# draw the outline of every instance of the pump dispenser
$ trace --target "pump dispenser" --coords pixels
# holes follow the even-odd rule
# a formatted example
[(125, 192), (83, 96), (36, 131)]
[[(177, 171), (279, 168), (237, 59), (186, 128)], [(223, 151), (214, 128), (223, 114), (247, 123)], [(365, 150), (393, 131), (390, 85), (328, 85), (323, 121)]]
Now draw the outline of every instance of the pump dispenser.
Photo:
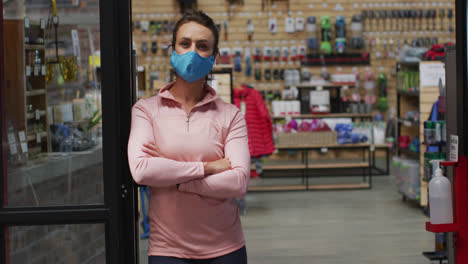
[(429, 196), (430, 216), (430, 220), (431, 224), (449, 224), (453, 223), (453, 214), (452, 195), (451, 184), (448, 178), (447, 178), (442, 175), (442, 171), (440, 167), (440, 160), (434, 160), (430, 163), (437, 163), (437, 168), (434, 173), (434, 177), (430, 180), (429, 185)]

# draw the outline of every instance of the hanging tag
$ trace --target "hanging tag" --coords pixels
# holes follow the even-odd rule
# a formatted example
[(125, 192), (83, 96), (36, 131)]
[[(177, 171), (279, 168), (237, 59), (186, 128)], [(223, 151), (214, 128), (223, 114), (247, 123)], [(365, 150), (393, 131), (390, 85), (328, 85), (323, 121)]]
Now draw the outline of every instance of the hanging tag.
[(41, 74), (42, 76), (46, 76), (46, 66), (44, 65), (42, 65), (41, 70)]
[(38, 66), (34, 66), (34, 76), (38, 76), (39, 74), (40, 67)]
[[(21, 148), (23, 153), (27, 153), (28, 151), (28, 146), (26, 142), (22, 143), (21, 144)], [(16, 146), (15, 147), (16, 149)]]
[(46, 26), (45, 19), (41, 18), (40, 21), (40, 27), (41, 29), (45, 29)]
[(240, 106), (241, 113), (245, 116), (246, 114), (246, 105), (245, 101), (241, 101)]
[(36, 141), (37, 143), (41, 143), (41, 137), (40, 133), (36, 133)]
[(24, 22), (24, 26), (25, 28), (29, 28), (30, 26), (30, 21), (28, 17), (25, 17)]
[(328, 148), (321, 148), (320, 152), (321, 150), (321, 153), (327, 153), (328, 152)]
[(36, 109), (35, 112), (35, 119), (38, 120), (40, 119), (40, 113), (39, 109)]
[(373, 152), (375, 152), (375, 146), (373, 145), (370, 146), (370, 151)]
[(8, 143), (12, 144), (17, 142), (16, 141), (14, 133), (8, 133)]
[(31, 76), (31, 67), (30, 66), (26, 66), (26, 76)]
[(459, 139), (457, 135), (451, 135), (450, 138), (450, 161), (453, 161), (458, 162), (458, 155)]
[(13, 155), (17, 154), (18, 152), (16, 144), (10, 144), (9, 146), (10, 150), (10, 154)]
[(18, 133), (20, 142), (26, 141), (26, 139), (25, 132), (23, 131), (21, 131)]

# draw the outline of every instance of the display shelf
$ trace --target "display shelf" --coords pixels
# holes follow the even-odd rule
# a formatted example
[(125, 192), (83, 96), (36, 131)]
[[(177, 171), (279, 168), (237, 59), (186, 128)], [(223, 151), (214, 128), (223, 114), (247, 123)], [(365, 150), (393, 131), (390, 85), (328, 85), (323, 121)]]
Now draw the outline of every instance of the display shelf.
[(431, 224), (430, 222), (426, 222), (426, 230), (430, 232), (436, 233), (451, 232), (458, 232), (459, 230), (459, 225), (455, 223), (451, 224)]
[(420, 152), (415, 152), (405, 148), (398, 148), (399, 153), (405, 155), (409, 158), (419, 160), (420, 158)]
[[(439, 261), (439, 264), (443, 264), (445, 262), (441, 262), (448, 259), (446, 254), (438, 254), (435, 252), (423, 252), (423, 256), (424, 256), (428, 259), (432, 261)], [(447, 263), (446, 261), (445, 263)]]
[(407, 127), (419, 127), (420, 125), (419, 120), (418, 122), (414, 122), (414, 121), (402, 118), (399, 118), (398, 121), (400, 123)]
[(263, 170), (294, 170), (305, 169), (307, 168), (305, 164), (280, 164), (276, 165), (265, 165), (263, 168)]
[(263, 170), (289, 170), (312, 169), (322, 169), (345, 168), (366, 168), (370, 165), (369, 164), (368, 162), (336, 162), (331, 163), (329, 162), (327, 163), (319, 163), (313, 164), (309, 163), (308, 165), (302, 164), (288, 164), (268, 165), (264, 165)]
[[(329, 114), (309, 114), (293, 115), (289, 116), (294, 119), (298, 119), (327, 118), (371, 118), (374, 116), (371, 114), (362, 114), (342, 113), (333, 113)], [(285, 116), (272, 116), (272, 119), (284, 119), (287, 117)]]
[(26, 96), (31, 97), (29, 96), (34, 96), (43, 95), (47, 92), (46, 91), (45, 89), (34, 89), (30, 91), (27, 91), (25, 92)]
[[(31, 135), (27, 136), (27, 138), (28, 142), (33, 141), (34, 141), (38, 138), (37, 137), (36, 135)], [(43, 140), (45, 141), (47, 136), (47, 132), (42, 132), (40, 133), (39, 133), (41, 138), (41, 142)]]
[(25, 50), (45, 50), (45, 46), (44, 45), (36, 44), (25, 44), (24, 46)]
[(355, 85), (355, 83), (341, 84), (337, 84), (329, 83), (327, 84), (304, 84), (294, 85), (290, 85), (287, 87), (291, 87), (293, 86), (297, 88), (312, 88), (319, 87), (326, 88), (341, 87), (346, 86), (350, 87), (354, 87)]
[(305, 144), (301, 145), (279, 145), (275, 147), (279, 150), (288, 150), (307, 149), (311, 149), (330, 148), (332, 149), (337, 148), (358, 148), (369, 147), (370, 149), (371, 144), (363, 143), (361, 144), (346, 144), (322, 145), (309, 145)]
[(285, 185), (281, 186), (250, 186), (248, 187), (248, 191), (294, 191), (307, 190), (307, 186), (305, 185)]
[(410, 97), (419, 98), (420, 92), (418, 91), (411, 91), (397, 90), (397, 94), (401, 96), (405, 96)]
[[(28, 120), (33, 119), (37, 118), (36, 117), (36, 114), (34, 113), (29, 113), (27, 114), (26, 115), (26, 116)], [(39, 115), (41, 116), (39, 117), (42, 117), (46, 115), (46, 111), (45, 110), (41, 110)]]

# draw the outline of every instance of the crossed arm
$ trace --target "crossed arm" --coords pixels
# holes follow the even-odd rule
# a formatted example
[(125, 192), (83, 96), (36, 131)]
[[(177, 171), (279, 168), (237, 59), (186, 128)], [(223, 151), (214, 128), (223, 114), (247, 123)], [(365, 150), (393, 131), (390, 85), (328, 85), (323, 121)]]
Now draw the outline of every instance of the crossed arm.
[(212, 162), (184, 162), (168, 159), (159, 154), (157, 147), (153, 143), (152, 120), (151, 115), (144, 101), (139, 101), (132, 110), (132, 122), (128, 148), (129, 163), (133, 178), (139, 184), (157, 187), (166, 187), (179, 185), (179, 191), (192, 193), (215, 198), (224, 198), (241, 197), (245, 195), (249, 178), (250, 156), (248, 147), (246, 123), (240, 111), (236, 113), (231, 123), (225, 143), (225, 158)]

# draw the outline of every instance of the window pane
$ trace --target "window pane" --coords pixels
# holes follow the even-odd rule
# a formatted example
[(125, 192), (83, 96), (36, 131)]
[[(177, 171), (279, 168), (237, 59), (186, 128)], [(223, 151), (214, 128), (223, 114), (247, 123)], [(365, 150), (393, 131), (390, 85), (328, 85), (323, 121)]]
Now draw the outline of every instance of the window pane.
[(46, 264), (65, 263), (70, 264), (87, 263), (91, 264), (96, 262), (100, 264), (105, 263), (105, 228), (104, 224), (80, 224), (78, 225), (29, 226), (16, 226), (7, 228), (6, 232), (7, 250), (7, 263), (14, 264), (23, 264), (27, 263), (42, 264)]
[(83, 1), (70, 0), (57, 2), (57, 17), (49, 1), (12, 0), (4, 2), (4, 43), (5, 85), (1, 85), (2, 104), (6, 106), (2, 118), (6, 136), (2, 139), (4, 148), (7, 166), (6, 183), (7, 198), (4, 203), (6, 207), (90, 204), (103, 204), (102, 146), (101, 139), (101, 109), (99, 4), (99, 0)]

